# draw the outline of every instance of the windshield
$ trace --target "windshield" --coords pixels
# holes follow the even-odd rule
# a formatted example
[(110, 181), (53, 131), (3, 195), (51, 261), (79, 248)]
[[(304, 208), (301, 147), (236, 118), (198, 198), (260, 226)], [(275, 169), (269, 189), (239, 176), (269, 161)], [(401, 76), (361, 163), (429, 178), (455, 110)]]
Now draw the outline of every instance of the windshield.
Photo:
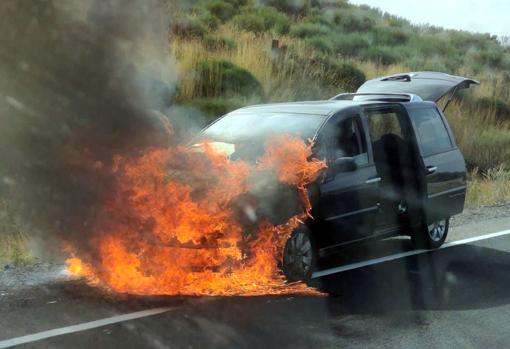
[(251, 142), (256, 141), (263, 142), (272, 136), (282, 134), (287, 134), (298, 137), (306, 141), (313, 138), (315, 134), (326, 118), (327, 116), (298, 114), (279, 114), (273, 113), (253, 114), (249, 113), (243, 114), (229, 114), (213, 124), (202, 133), (203, 138), (211, 141), (228, 143)]
[(203, 141), (208, 141), (217, 150), (234, 159), (241, 159), (251, 161), (255, 161), (263, 152), (267, 140), (275, 136), (284, 134), (300, 138), (306, 142), (314, 138), (316, 133), (328, 116), (299, 114), (263, 113), (238, 113), (227, 115), (203, 131), (195, 143)]

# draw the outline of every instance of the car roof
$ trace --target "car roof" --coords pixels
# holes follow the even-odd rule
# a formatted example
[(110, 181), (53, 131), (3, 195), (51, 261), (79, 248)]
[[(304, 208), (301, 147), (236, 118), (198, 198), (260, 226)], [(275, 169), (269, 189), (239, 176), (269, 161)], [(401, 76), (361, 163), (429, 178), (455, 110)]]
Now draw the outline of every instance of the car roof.
[(250, 106), (239, 109), (229, 114), (254, 113), (275, 113), (298, 114), (319, 115), (324, 116), (331, 115), (341, 110), (362, 105), (373, 104), (365, 101), (333, 100), (327, 100), (323, 101), (316, 101), (294, 102), (285, 103), (265, 104)]

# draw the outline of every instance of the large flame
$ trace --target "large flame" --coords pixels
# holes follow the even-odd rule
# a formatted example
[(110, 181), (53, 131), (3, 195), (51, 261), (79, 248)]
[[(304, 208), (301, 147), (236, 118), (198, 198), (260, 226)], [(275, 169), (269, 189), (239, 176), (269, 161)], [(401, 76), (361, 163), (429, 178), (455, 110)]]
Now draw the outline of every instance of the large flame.
[[(187, 148), (152, 149), (138, 157), (116, 157), (114, 168), (117, 184), (92, 228), (96, 230), (91, 244), (94, 249), (93, 258), (80, 258), (78, 250), (69, 241), (67, 249), (72, 255), (68, 260), (68, 271), (73, 274), (86, 277), (91, 284), (106, 286), (114, 291), (136, 294), (197, 295), (252, 295), (309, 292), (308, 288), (301, 284), (287, 285), (278, 266), (286, 240), (294, 229), (309, 215), (310, 207), (306, 187), (317, 178), (325, 166), (324, 162), (312, 158), (311, 146), (299, 139), (284, 135), (274, 137), (267, 142), (265, 153), (255, 165), (239, 160), (231, 161), (211, 144), (204, 143), (199, 151), (191, 151)], [(250, 177), (256, 175), (270, 175), (282, 183), (293, 186), (299, 191), (303, 206), (302, 212), (292, 217), (284, 224), (274, 226), (266, 220), (256, 223), (250, 232), (240, 222), (233, 201), (251, 190)]]

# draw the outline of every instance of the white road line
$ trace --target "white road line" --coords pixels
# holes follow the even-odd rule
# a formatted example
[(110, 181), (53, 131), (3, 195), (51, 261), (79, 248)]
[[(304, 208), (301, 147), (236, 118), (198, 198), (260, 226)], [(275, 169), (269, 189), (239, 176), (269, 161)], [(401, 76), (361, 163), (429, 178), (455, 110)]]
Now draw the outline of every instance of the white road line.
[(116, 316), (65, 327), (54, 329), (33, 334), (0, 341), (0, 348), (6, 348), (22, 344), (33, 342), (40, 340), (62, 335), (83, 331), (100, 327), (117, 323), (136, 319), (161, 314), (167, 312), (175, 308), (176, 307), (162, 307)]
[[(430, 252), (435, 250), (414, 250), (412, 251), (404, 252), (369, 260), (346, 265), (313, 273), (312, 278), (316, 278), (361, 268), (394, 260)], [(510, 230), (507, 230), (499, 232), (450, 242), (443, 245), (440, 249), (445, 249), (447, 248), (479, 241), (503, 236), (510, 235)]]

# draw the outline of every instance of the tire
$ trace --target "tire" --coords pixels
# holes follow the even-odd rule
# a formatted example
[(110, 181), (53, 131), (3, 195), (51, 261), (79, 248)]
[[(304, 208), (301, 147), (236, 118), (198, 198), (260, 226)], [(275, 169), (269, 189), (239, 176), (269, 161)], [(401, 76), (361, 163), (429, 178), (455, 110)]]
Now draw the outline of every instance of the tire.
[(302, 281), (306, 283), (310, 282), (313, 273), (316, 268), (317, 262), (317, 251), (310, 230), (305, 226), (301, 226), (292, 233), (285, 246), (282, 263), (282, 270), (288, 282), (293, 282)]
[(431, 224), (422, 223), (420, 228), (415, 231), (412, 236), (412, 242), (414, 247), (418, 249), (436, 249), (442, 246), (445, 241), (448, 234), (449, 228), (449, 217), (438, 221)]

